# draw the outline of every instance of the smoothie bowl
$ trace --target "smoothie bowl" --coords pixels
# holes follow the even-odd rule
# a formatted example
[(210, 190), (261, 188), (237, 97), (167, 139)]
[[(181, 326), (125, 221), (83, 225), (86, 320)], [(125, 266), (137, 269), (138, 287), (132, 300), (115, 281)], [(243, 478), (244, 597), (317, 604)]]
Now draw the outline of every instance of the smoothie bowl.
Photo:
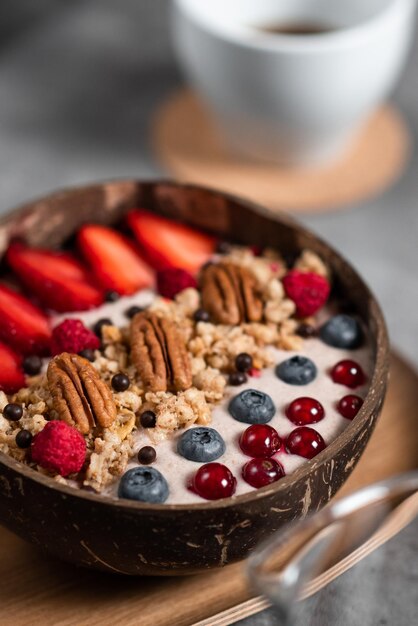
[(54, 555), (82, 566), (113, 572), (142, 575), (181, 575), (218, 567), (245, 558), (254, 546), (285, 523), (323, 507), (347, 479), (365, 448), (379, 414), (386, 390), (389, 348), (385, 325), (378, 304), (358, 274), (329, 246), (284, 215), (275, 215), (249, 202), (210, 189), (167, 182), (127, 181), (103, 183), (64, 191), (30, 203), (8, 215), (0, 223), (2, 266), (0, 281), (0, 350), (3, 367), (0, 377), (0, 521), (9, 529)]

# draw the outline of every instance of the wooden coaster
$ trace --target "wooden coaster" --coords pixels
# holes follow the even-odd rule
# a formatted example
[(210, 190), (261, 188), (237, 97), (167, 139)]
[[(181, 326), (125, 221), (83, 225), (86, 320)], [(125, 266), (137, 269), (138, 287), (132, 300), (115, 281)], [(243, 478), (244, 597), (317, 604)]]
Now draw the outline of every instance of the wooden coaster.
[[(179, 578), (142, 578), (114, 576), (76, 568), (44, 556), (33, 547), (0, 527), (0, 625), (5, 626), (25, 626), (29, 623), (53, 626), (58, 624), (94, 626), (116, 622), (129, 626), (225, 626), (265, 608), (267, 604), (264, 599), (252, 597), (243, 574), (243, 567), (240, 563), (202, 575)], [(364, 455), (338, 497), (386, 477), (418, 467), (418, 431), (416, 427), (418, 399), (418, 379), (416, 373), (404, 362), (395, 355), (392, 360), (391, 377), (388, 395), (383, 412)], [(402, 528), (412, 511), (404, 507), (396, 521), (392, 520), (383, 539), (387, 539)], [(418, 507), (416, 498), (410, 505)], [(60, 532), (57, 527), (50, 532)], [(352, 566), (358, 559), (351, 559)]]
[(184, 181), (201, 184), (245, 196), (270, 208), (298, 212), (319, 212), (337, 210), (364, 200), (385, 190), (400, 176), (406, 165), (410, 144), (408, 131), (401, 116), (393, 107), (384, 106), (376, 112), (342, 158), (322, 169), (293, 169), (280, 167), (273, 164), (251, 161), (228, 152), (210, 114), (197, 97), (187, 90), (175, 94), (161, 106), (154, 119), (152, 139), (156, 154), (168, 171)]

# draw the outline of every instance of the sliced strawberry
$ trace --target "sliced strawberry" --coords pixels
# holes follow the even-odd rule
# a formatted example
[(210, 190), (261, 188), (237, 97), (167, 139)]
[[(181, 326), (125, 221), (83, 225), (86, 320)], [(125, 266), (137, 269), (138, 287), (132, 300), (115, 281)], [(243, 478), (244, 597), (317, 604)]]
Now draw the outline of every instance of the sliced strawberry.
[(113, 229), (101, 225), (89, 224), (81, 228), (78, 234), (78, 244), (84, 256), (89, 263), (93, 272), (103, 288), (116, 291), (122, 295), (128, 295), (154, 284), (154, 275), (151, 269), (141, 258), (128, 239)]
[(92, 281), (86, 269), (71, 254), (41, 249), (31, 248), (21, 243), (12, 243), (8, 249), (6, 257), (9, 264), (25, 286), (34, 293), (43, 305), (58, 312), (80, 311), (90, 309), (99, 306), (103, 301), (103, 294), (101, 290), (92, 284)]
[(162, 270), (172, 267), (182, 268), (192, 273), (197, 271), (211, 256), (214, 252), (216, 239), (192, 228), (158, 216), (146, 210), (139, 209), (131, 211), (128, 215), (128, 223), (141, 247), (147, 260), (158, 270)]
[[(35, 354), (42, 355), (48, 353), (51, 335), (51, 331), (48, 319), (43, 312), (21, 295), (4, 285), (0, 285), (0, 339), (5, 341), (20, 353), (25, 354)], [(0, 371), (2, 364), (0, 360)]]
[(12, 394), (16, 392), (20, 389), (25, 386), (25, 380), (23, 372), (21, 358), (8, 346), (0, 342), (0, 361), (1, 365), (0, 370), (0, 390), (8, 394)]

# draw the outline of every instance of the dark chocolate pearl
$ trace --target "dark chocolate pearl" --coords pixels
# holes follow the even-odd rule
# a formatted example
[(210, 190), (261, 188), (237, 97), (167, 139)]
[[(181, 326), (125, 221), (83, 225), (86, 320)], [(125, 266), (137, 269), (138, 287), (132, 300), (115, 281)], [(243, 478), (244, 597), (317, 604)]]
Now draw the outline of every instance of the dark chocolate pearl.
[(109, 326), (113, 325), (113, 323), (111, 319), (107, 318), (103, 318), (101, 319), (100, 319), (94, 324), (93, 329), (94, 333), (99, 337), (101, 338), (103, 326)]
[(198, 322), (209, 322), (210, 318), (209, 313), (205, 310), (201, 308), (195, 311), (193, 316), (195, 321)]
[(33, 437), (29, 430), (22, 430), (17, 433), (17, 434), (15, 438), (16, 444), (18, 447), (23, 449), (28, 448), (31, 444)]
[(301, 336), (303, 338), (311, 338), (316, 336), (317, 334), (316, 328), (313, 325), (305, 323), (301, 323), (298, 327), (296, 331), (297, 335)]
[(299, 255), (299, 252), (288, 252), (283, 255), (284, 260), (286, 265), (288, 269), (292, 269)]
[(238, 386), (243, 384), (247, 381), (247, 377), (245, 373), (243, 372), (237, 371), (239, 372), (233, 372), (229, 375), (228, 382), (229, 385)]
[(120, 296), (118, 292), (113, 290), (108, 290), (110, 291), (106, 291), (105, 296), (105, 301), (110, 303), (119, 300)]
[(216, 246), (216, 252), (219, 254), (228, 254), (231, 250), (231, 245), (229, 242), (225, 241), (219, 241)]
[(125, 311), (126, 318), (127, 316), (130, 320), (131, 319), (137, 314), (143, 311), (144, 309), (145, 308), (138, 306), (134, 305), (130, 307)]
[(114, 390), (118, 392), (122, 392), (128, 389), (130, 385), (129, 377), (122, 373), (118, 373), (112, 377), (111, 383)]
[(147, 465), (153, 463), (156, 459), (156, 450), (151, 446), (144, 446), (139, 450), (138, 455), (138, 460), (140, 464)]
[(9, 403), (4, 407), (3, 412), (3, 416), (10, 421), (17, 421), (21, 419), (23, 415), (23, 409), (21, 405), (14, 403)]
[(140, 421), (141, 425), (145, 428), (154, 428), (156, 425), (156, 416), (154, 412), (149, 410), (143, 412), (140, 416)]
[(87, 349), (84, 349), (78, 353), (79, 355), (80, 356), (86, 359), (91, 362), (94, 362), (95, 360), (95, 353), (93, 349)]
[(242, 353), (238, 354), (235, 360), (235, 365), (238, 372), (244, 372), (244, 373), (250, 370), (253, 366), (253, 360), (251, 356), (247, 353)]
[(37, 375), (40, 371), (42, 366), (42, 362), (41, 358), (35, 355), (31, 355), (24, 358), (23, 363), (23, 369), (26, 374), (32, 376)]

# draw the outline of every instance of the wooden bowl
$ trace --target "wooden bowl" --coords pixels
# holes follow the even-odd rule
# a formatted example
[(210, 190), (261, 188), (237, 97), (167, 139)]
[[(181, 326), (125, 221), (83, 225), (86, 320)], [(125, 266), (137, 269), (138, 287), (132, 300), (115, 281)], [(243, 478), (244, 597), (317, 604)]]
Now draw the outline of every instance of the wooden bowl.
[(141, 575), (172, 575), (189, 574), (224, 565), (245, 558), (255, 545), (278, 529), (286, 522), (303, 517), (325, 505), (347, 479), (365, 448), (381, 409), (387, 385), (389, 348), (386, 329), (380, 308), (363, 280), (335, 250), (285, 215), (277, 215), (251, 203), (224, 193), (195, 186), (162, 181), (142, 182), (129, 180), (103, 183), (62, 191), (23, 206), (0, 221), (0, 255), (4, 253), (10, 238), (18, 236), (35, 245), (53, 247), (68, 239), (81, 224), (90, 221), (112, 224), (120, 220), (128, 209), (140, 206), (213, 232), (224, 238), (247, 244), (275, 246), (289, 255), (308, 247), (326, 259), (334, 274), (334, 293), (349, 296), (351, 306), (369, 328), (375, 355), (375, 364), (369, 392), (358, 415), (326, 449), (291, 475), (269, 486), (234, 498), (189, 505), (155, 505), (116, 500), (63, 486), (5, 455), (0, 453), (0, 522), (16, 534), (58, 557), (86, 567), (119, 573)]

